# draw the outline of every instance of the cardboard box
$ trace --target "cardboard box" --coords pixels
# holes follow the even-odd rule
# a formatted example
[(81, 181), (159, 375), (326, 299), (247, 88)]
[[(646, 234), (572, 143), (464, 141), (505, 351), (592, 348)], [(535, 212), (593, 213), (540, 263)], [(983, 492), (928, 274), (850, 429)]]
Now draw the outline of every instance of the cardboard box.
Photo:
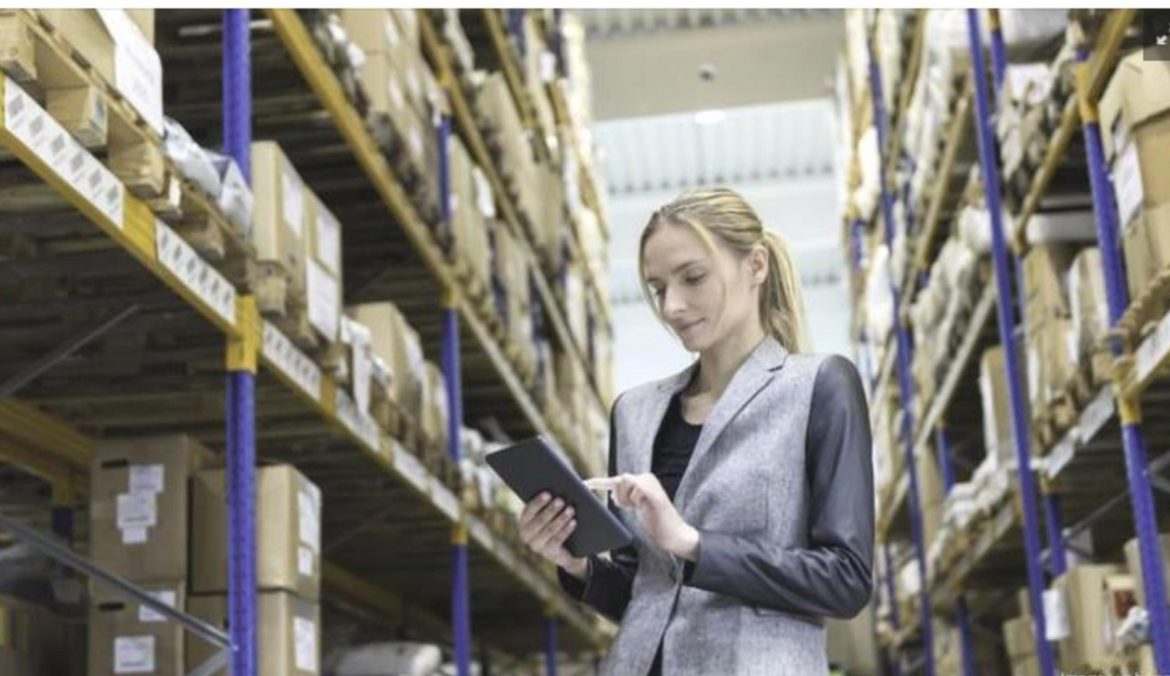
[[(257, 637), (258, 655), (257, 673), (266, 676), (315, 676), (320, 673), (321, 634), (320, 629), (320, 611), (318, 605), (283, 591), (260, 592), (257, 597), (258, 631)], [(226, 630), (228, 623), (227, 597), (223, 595), (191, 596), (188, 602), (188, 613)], [(192, 634), (186, 636), (186, 667), (189, 672), (210, 658), (216, 651), (211, 645)], [(230, 675), (230, 668), (220, 674)]]
[(1035, 633), (1033, 619), (1030, 615), (1023, 615), (1006, 620), (1002, 626), (1005, 647), (1009, 660), (1013, 662), (1036, 653)]
[[(138, 603), (110, 596), (95, 600), (89, 611), (88, 673), (94, 676), (111, 674), (155, 674), (161, 676), (180, 676), (184, 674), (184, 647), (182, 626)], [(159, 585), (143, 585), (144, 589), (178, 608), (185, 606), (185, 591), (183, 582)]]
[(308, 225), (306, 239), (306, 297), (308, 305), (308, 320), (321, 337), (331, 344), (339, 340), (339, 325), (343, 303), (343, 290), (341, 240), (341, 226), (338, 220), (313, 192), (306, 189), (306, 221)]
[[(123, 9), (40, 9), (40, 14), (94, 69), (108, 83), (112, 85), (158, 134), (163, 134), (162, 72), (161, 61), (153, 46), (153, 33), (148, 37)], [(145, 22), (144, 16), (138, 15), (138, 20)]]
[[(1124, 545), (1124, 553), (1127, 570), (1134, 578), (1136, 599), (1138, 604), (1148, 608), (1143, 579), (1143, 573), (1140, 561), (1140, 553), (1136, 536)], [(1163, 564), (1163, 574), (1164, 580), (1170, 580), (1170, 534), (1160, 534), (1159, 539)]]
[(307, 189), (299, 175), (278, 144), (271, 141), (258, 141), (251, 145), (251, 166), (254, 201), (252, 241), (259, 261), (277, 263), (286, 271), (293, 289), (304, 289), (306, 275), (305, 256), (306, 246), (305, 242), (306, 230), (314, 226), (309, 220), (306, 195)]
[(1011, 663), (1011, 676), (1042, 676), (1040, 666), (1039, 658), (1035, 655), (1029, 655)]
[(1100, 349), (1109, 325), (1108, 310), (1100, 251), (1097, 247), (1089, 247), (1078, 253), (1073, 262), (1068, 274), (1069, 299), (1073, 333), (1073, 342), (1078, 359), (1088, 361), (1088, 356)]
[(423, 392), (426, 382), (426, 373), (421, 345), (417, 334), (392, 302), (378, 302), (351, 306), (346, 310), (350, 317), (369, 328), (373, 352), (389, 365), (394, 386), (396, 403), (417, 425), (422, 424)]
[(1014, 425), (1011, 415), (1004, 352), (1002, 347), (996, 346), (985, 351), (980, 361), (980, 370), (979, 383), (983, 413), (984, 441), (986, 452), (994, 467), (1005, 467), (1013, 465), (1016, 459), (1014, 435)]
[(1049, 317), (1068, 317), (1070, 312), (1065, 285), (1068, 271), (1077, 253), (1077, 248), (1073, 245), (1051, 243), (1032, 247), (1025, 255), (1023, 261), (1023, 272), (1026, 302), (1026, 318), (1029, 325), (1042, 322)]
[(445, 376), (439, 368), (429, 362), (425, 364), (426, 382), (424, 397), (423, 432), (424, 436), (443, 449), (447, 449), (449, 434), (448, 426), (449, 410), (446, 388)]
[[(265, 590), (287, 589), (308, 600), (318, 600), (320, 587), (321, 513), (321, 496), (318, 488), (289, 464), (258, 468), (256, 476), (257, 586)], [(228, 509), (224, 470), (208, 470), (197, 473), (192, 484), (192, 564), (191, 587), (193, 593), (206, 594), (227, 593), (227, 530)]]
[(153, 437), (100, 440), (96, 446), (91, 472), (90, 530), (90, 556), (94, 563), (131, 581), (140, 582), (166, 582), (186, 580), (188, 571), (188, 479), (210, 458), (210, 452), (186, 435), (175, 434)]
[(1144, 60), (1140, 49), (1131, 53), (1121, 60), (1102, 95), (1098, 108), (1103, 149), (1107, 160), (1111, 162), (1131, 138), (1132, 130), (1143, 123), (1170, 111), (1170, 63)]
[[(1071, 568), (1053, 581), (1053, 588), (1059, 590), (1064, 600), (1065, 618), (1069, 632), (1067, 637), (1059, 641), (1059, 664), (1062, 669), (1074, 672), (1107, 664), (1112, 659), (1105, 641), (1106, 614), (1108, 610), (1105, 606), (1102, 590), (1107, 577), (1121, 572), (1120, 566), (1112, 565), (1082, 565)], [(1060, 623), (1061, 618), (1050, 618), (1049, 623)]]
[(71, 88), (51, 89), (46, 92), (46, 110), (84, 146), (91, 149), (105, 146), (107, 142), (108, 124), (108, 113), (104, 99), (95, 87), (82, 86)]
[(458, 256), (470, 266), (473, 275), (482, 282), (485, 288), (490, 286), (491, 258), (485, 254), (490, 248), (485, 218), (495, 215), (494, 198), (491, 188), (459, 138), (452, 136), (449, 141), (451, 198), (451, 221), (454, 246)]
[(1111, 176), (1115, 192), (1119, 223), (1129, 224), (1143, 208), (1149, 209), (1170, 203), (1170, 172), (1165, 171), (1164, 158), (1170, 154), (1170, 112), (1134, 127), (1131, 140), (1121, 149), (1112, 169)]
[(1132, 300), (1143, 294), (1155, 275), (1170, 264), (1170, 203), (1158, 207), (1143, 210), (1123, 233), (1123, 249), (1129, 293)]

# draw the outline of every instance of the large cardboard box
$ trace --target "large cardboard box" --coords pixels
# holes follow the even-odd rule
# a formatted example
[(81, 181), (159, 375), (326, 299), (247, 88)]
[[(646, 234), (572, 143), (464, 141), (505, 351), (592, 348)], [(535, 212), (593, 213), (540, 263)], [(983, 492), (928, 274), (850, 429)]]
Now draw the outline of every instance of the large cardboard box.
[(1130, 139), (1134, 128), (1165, 113), (1170, 110), (1170, 62), (1145, 60), (1140, 49), (1121, 59), (1101, 98), (1098, 108), (1103, 147), (1107, 160), (1112, 161)]
[[(259, 468), (256, 475), (256, 498), (257, 586), (265, 590), (289, 590), (308, 600), (319, 599), (320, 582), (321, 520), (321, 497), (319, 489), (289, 464)], [(228, 509), (224, 470), (206, 470), (198, 473), (194, 478), (192, 492), (192, 592), (202, 594), (227, 593), (227, 529)]]
[(1128, 287), (1131, 299), (1140, 296), (1146, 289), (1156, 274), (1170, 263), (1170, 203), (1150, 209), (1145, 209), (1128, 225), (1123, 234), (1123, 245)]
[[(318, 605), (283, 591), (260, 592), (257, 597), (258, 631), (257, 637), (258, 655), (257, 673), (266, 676), (315, 676), (320, 673), (320, 613)], [(228, 624), (227, 597), (223, 595), (191, 596), (188, 602), (188, 613), (226, 630)], [(189, 672), (210, 658), (215, 653), (215, 647), (189, 633), (186, 638), (186, 667)], [(230, 668), (220, 673), (230, 676)]]
[(1011, 663), (1011, 676), (1042, 676), (1038, 656), (1034, 655), (1029, 655)]
[[(1053, 587), (1063, 596), (1068, 632), (1067, 637), (1059, 641), (1059, 662), (1062, 669), (1075, 672), (1094, 667), (1101, 667), (1111, 660), (1105, 637), (1106, 616), (1109, 611), (1104, 602), (1103, 590), (1106, 578), (1122, 571), (1118, 565), (1082, 565), (1070, 568), (1067, 572), (1054, 580)], [(1054, 617), (1050, 622), (1056, 623), (1060, 620)]]
[(1006, 620), (1002, 626), (1005, 648), (1010, 662), (1014, 662), (1020, 659), (1036, 653), (1035, 631), (1032, 617), (1028, 615), (1023, 615)]
[(487, 288), (490, 284), (491, 262), (487, 229), (485, 218), (494, 215), (494, 197), (489, 184), (473, 161), (461, 140), (457, 136), (449, 139), (451, 199), (451, 219), (454, 247), (460, 259), (468, 264), (473, 275)]
[[(104, 676), (118, 674), (153, 674), (159, 676), (180, 676), (184, 675), (183, 627), (141, 604), (118, 597), (104, 595), (95, 599), (89, 611), (88, 673), (92, 676)], [(142, 585), (143, 589), (177, 608), (183, 608), (185, 603), (184, 582), (158, 585)]]
[(338, 342), (339, 324), (342, 311), (343, 279), (342, 275), (341, 226), (338, 220), (333, 214), (313, 192), (305, 190), (307, 223), (305, 264), (306, 272), (306, 295), (308, 306), (308, 320), (321, 337), (330, 343)]
[(188, 479), (210, 458), (210, 453), (191, 438), (180, 434), (150, 437), (102, 440), (97, 445), (91, 470), (90, 535), (90, 557), (96, 564), (129, 580), (139, 582), (169, 582), (186, 580), (188, 571)]
[[(1140, 561), (1140, 553), (1137, 538), (1133, 538), (1124, 545), (1124, 552), (1127, 569), (1130, 575), (1134, 577), (1136, 599), (1138, 604), (1148, 608), (1143, 579), (1143, 573)], [(1163, 580), (1170, 580), (1170, 534), (1160, 534), (1159, 539), (1163, 564)]]
[(254, 195), (252, 240), (259, 261), (278, 263), (289, 276), (293, 288), (303, 290), (305, 286), (306, 230), (314, 226), (309, 220), (306, 193), (307, 189), (302, 179), (279, 145), (272, 141), (257, 141), (251, 145), (252, 186)]
[[(141, 28), (147, 23), (147, 18), (141, 14), (131, 17), (121, 9), (40, 9), (40, 14), (93, 68), (106, 82), (112, 85), (158, 134), (163, 134), (162, 75), (161, 61), (153, 46), (153, 29), (148, 37)], [(153, 16), (148, 20), (153, 24)]]
[(427, 362), (425, 366), (426, 378), (426, 386), (424, 392), (424, 408), (422, 420), (424, 436), (440, 447), (446, 449), (448, 445), (449, 432), (448, 427), (449, 409), (446, 388), (446, 382), (443, 372), (432, 363)]
[(994, 467), (1006, 467), (1014, 464), (1015, 458), (1014, 425), (1011, 415), (1004, 351), (1002, 347), (996, 346), (985, 351), (980, 361), (979, 383), (983, 413), (984, 441), (986, 452)]
[(1050, 243), (1032, 247), (1025, 255), (1023, 261), (1023, 272), (1026, 301), (1026, 318), (1029, 325), (1042, 322), (1050, 317), (1066, 317), (1070, 313), (1065, 285), (1067, 273), (1077, 252), (1077, 247), (1065, 244)]
[(1070, 351), (1081, 368), (1091, 374), (1093, 383), (1103, 382), (1108, 377), (1111, 363), (1104, 341), (1109, 325), (1108, 310), (1100, 251), (1097, 247), (1089, 247), (1078, 253), (1068, 273), (1068, 283), (1072, 328), (1070, 335)]
[(343, 27), (348, 37), (364, 51), (367, 57), (373, 54), (392, 54), (405, 48), (413, 48), (417, 50), (420, 44), (419, 28), (413, 10), (385, 9), (341, 9), (340, 14)]
[(426, 373), (421, 345), (417, 334), (392, 302), (377, 302), (351, 306), (346, 310), (350, 317), (364, 325), (370, 330), (371, 344), (374, 354), (383, 359), (391, 369), (397, 405), (418, 425), (422, 425), (423, 403), (423, 392), (426, 382)]

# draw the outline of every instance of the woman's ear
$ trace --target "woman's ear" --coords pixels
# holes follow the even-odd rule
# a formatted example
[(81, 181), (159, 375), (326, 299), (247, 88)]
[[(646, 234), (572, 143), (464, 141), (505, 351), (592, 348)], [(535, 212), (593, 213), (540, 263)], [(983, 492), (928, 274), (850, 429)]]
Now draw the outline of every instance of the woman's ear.
[(750, 278), (753, 285), (761, 285), (766, 281), (769, 265), (769, 253), (766, 247), (759, 245), (755, 245), (752, 249), (748, 256), (748, 262), (750, 274)]

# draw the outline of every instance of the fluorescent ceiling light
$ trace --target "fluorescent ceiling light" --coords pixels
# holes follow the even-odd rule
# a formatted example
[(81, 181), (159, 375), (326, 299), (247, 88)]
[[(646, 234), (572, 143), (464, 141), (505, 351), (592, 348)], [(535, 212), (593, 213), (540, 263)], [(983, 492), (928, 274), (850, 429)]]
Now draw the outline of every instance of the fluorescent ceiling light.
[(720, 123), (725, 119), (726, 115), (725, 111), (718, 109), (712, 110), (705, 110), (697, 112), (694, 117), (695, 124), (706, 126), (714, 125)]

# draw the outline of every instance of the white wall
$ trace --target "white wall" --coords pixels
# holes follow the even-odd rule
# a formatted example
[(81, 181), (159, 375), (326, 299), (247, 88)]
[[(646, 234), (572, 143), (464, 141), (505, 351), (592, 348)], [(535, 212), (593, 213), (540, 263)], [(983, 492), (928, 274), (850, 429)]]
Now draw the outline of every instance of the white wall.
[[(809, 332), (815, 351), (849, 355), (848, 340), (849, 305), (837, 213), (836, 182), (831, 176), (822, 178), (732, 187), (740, 191), (756, 209), (767, 226), (776, 230), (788, 239), (803, 280)], [(609, 211), (612, 238), (610, 246), (611, 284), (614, 302), (616, 388), (620, 392), (640, 383), (668, 375), (686, 366), (692, 358), (656, 319), (642, 298), (637, 284), (636, 261), (638, 241), (642, 229), (654, 210), (674, 197), (675, 193), (650, 193), (631, 196), (612, 196)]]

